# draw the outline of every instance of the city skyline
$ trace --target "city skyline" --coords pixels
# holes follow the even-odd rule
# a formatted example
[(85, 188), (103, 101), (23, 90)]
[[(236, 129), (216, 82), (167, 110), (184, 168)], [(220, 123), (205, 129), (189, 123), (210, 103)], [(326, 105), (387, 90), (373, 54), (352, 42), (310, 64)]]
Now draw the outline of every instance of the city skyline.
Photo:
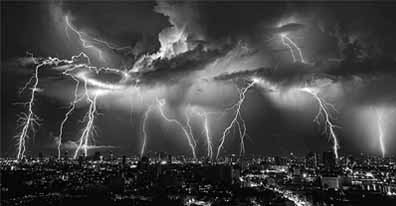
[(255, 1), (160, 0), (152, 1), (130, 0), (113, 1), (105, 0), (55, 0), (21, 1), (1, 0), (1, 134), (0, 163), (0, 204), (6, 206), (86, 205), (127, 206), (133, 205), (212, 206), (270, 205), (275, 206), (396, 206), (396, 3), (384, 1), (377, 2), (359, 1)]

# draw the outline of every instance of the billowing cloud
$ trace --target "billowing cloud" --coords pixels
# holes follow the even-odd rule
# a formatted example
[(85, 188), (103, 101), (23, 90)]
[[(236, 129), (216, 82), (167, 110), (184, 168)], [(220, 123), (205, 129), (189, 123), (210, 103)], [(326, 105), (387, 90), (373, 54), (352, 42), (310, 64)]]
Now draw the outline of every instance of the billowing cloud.
[[(282, 101), (269, 101), (284, 95), (289, 103), (293, 100), (298, 103), (310, 105), (305, 110), (316, 108), (310, 101), (312, 97), (304, 94), (295, 95), (293, 89), (307, 86), (317, 89), (322, 97), (346, 107), (395, 104), (395, 42), (389, 38), (394, 32), (384, 17), (376, 16), (372, 19), (366, 18), (368, 25), (349, 14), (347, 9), (331, 8), (319, 6), (312, 8), (302, 5), (282, 4), (272, 7), (258, 3), (244, 4), (236, 2), (225, 2), (213, 4), (206, 2), (186, 2), (160, 1), (147, 3), (139, 2), (135, 4), (122, 3), (111, 6), (106, 3), (88, 3), (88, 9), (73, 3), (51, 4), (51, 27), (55, 29), (48, 41), (52, 46), (34, 53), (38, 58), (29, 57), (10, 60), (2, 64), (7, 72), (15, 71), (14, 75), (26, 76), (34, 71), (35, 63), (46, 63), (39, 71), (40, 79), (38, 96), (44, 96), (58, 104), (68, 105), (72, 98), (76, 79), (80, 82), (78, 95), (83, 95), (85, 83), (89, 94), (102, 94), (98, 99), (98, 107), (105, 110), (137, 110), (131, 112), (142, 113), (158, 99), (166, 99), (168, 110), (183, 121), (185, 108), (189, 105), (220, 111), (236, 101), (239, 97), (239, 89), (249, 82), (257, 81), (256, 88), (263, 97), (252, 97), (261, 104), (277, 104)], [(65, 142), (65, 147), (75, 148), (74, 142)], [(64, 16), (68, 16), (72, 26), (67, 27)], [(78, 109), (86, 105), (88, 101), (82, 101), (77, 105)], [(292, 58), (296, 55), (304, 56), (305, 62), (300, 58)], [(329, 15), (328, 11), (341, 14), (337, 16)], [(91, 48), (84, 48), (84, 42), (90, 44)], [(286, 34), (289, 39), (287, 43), (283, 42)], [(381, 34), (372, 28), (378, 28)], [(278, 97), (272, 94), (278, 92)], [(290, 105), (284, 104), (284, 109)], [(103, 57), (99, 58), (99, 52)]]

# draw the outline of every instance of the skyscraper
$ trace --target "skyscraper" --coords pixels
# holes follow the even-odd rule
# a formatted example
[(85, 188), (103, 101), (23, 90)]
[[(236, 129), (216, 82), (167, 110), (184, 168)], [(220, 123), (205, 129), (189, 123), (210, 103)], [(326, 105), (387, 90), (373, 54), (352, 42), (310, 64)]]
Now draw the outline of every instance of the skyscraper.
[(330, 151), (326, 152), (323, 152), (323, 164), (325, 169), (328, 170), (333, 170), (336, 166), (337, 165), (336, 162), (336, 158), (334, 153)]

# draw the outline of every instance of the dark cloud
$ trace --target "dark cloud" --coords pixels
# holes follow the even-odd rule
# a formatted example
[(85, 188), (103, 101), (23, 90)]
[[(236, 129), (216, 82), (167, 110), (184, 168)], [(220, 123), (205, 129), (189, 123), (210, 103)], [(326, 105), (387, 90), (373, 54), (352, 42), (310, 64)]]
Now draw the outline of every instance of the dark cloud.
[(264, 7), (262, 6), (260, 2), (250, 2), (246, 4), (239, 2), (220, 2), (217, 4), (212, 4), (208, 2), (201, 2), (197, 4), (202, 17), (202, 23), (205, 27), (208, 36), (212, 39), (217, 40), (225, 38), (237, 39), (243, 36), (249, 36), (262, 35), (257, 33), (259, 32), (258, 28), (262, 25), (267, 27), (277, 20), (277, 17), (281, 16), (283, 12), (284, 4), (277, 4), (277, 6), (271, 6), (276, 4), (270, 4)]
[[(7, 122), (1, 121), (8, 132), (1, 136), (9, 136), (16, 129), (11, 116), (23, 110), (5, 105), (24, 98), (16, 96), (17, 87), (23, 84), (34, 70), (34, 60), (30, 57), (14, 59), (30, 51), (36, 56), (43, 56), (37, 61), (45, 61), (47, 56), (69, 59), (73, 55), (80, 53), (82, 49), (81, 43), (72, 32), (65, 33), (64, 15), (70, 15), (70, 20), (76, 28), (94, 38), (109, 42), (115, 46), (127, 46), (127, 49), (111, 49), (99, 41), (91, 41), (95, 46), (105, 53), (107, 58), (105, 62), (98, 62), (92, 51), (85, 52), (90, 56), (90, 65), (86, 56), (81, 55), (73, 58), (72, 62), (62, 61), (40, 68), (40, 87), (44, 90), (38, 94), (37, 113), (45, 113), (48, 108), (56, 109), (61, 103), (52, 99), (70, 99), (73, 92), (74, 81), (59, 73), (71, 68), (78, 67), (76, 71), (87, 70), (89, 66), (99, 68), (104, 65), (109, 65), (118, 70), (127, 71), (141, 59), (143, 69), (136, 72), (129, 72), (132, 78), (125, 80), (119, 72), (93, 71), (88, 75), (95, 80), (128, 86), (140, 85), (144, 88), (155, 90), (157, 86), (166, 88), (173, 91), (159, 91), (175, 114), (182, 117), (181, 104), (185, 104), (190, 89), (197, 80), (214, 84), (205, 88), (196, 87), (200, 104), (208, 107), (221, 108), (229, 103), (234, 83), (258, 77), (263, 78), (281, 88), (287, 88), (304, 85), (325, 82), (339, 92), (332, 100), (346, 104), (350, 107), (362, 105), (395, 105), (395, 61), (396, 53), (394, 4), (310, 3), (214, 2), (181, 2), (177, 1), (163, 2), (81, 2), (67, 1), (63, 3), (7, 3), (2, 9), (2, 33), (2, 56), (2, 74), (8, 75), (2, 79), (2, 111), (7, 112)], [(258, 116), (247, 112), (249, 128), (253, 125), (251, 136), (268, 136), (277, 138), (284, 135), (285, 124), (276, 111), (271, 111), (270, 117)], [(292, 63), (290, 51), (279, 41), (280, 33), (288, 33), (289, 37), (300, 46), (308, 63)], [(277, 110), (269, 106), (268, 101), (253, 92), (248, 94), (246, 110), (252, 105), (256, 104), (257, 111), (268, 109)], [(64, 114), (62, 110), (54, 115), (48, 124), (56, 130), (60, 119)], [(113, 136), (128, 136), (130, 124), (121, 117), (125, 129)], [(267, 125), (273, 133), (263, 134), (261, 124)], [(214, 99), (222, 99), (215, 103), (206, 101), (203, 93)], [(212, 90), (217, 90), (227, 94), (209, 96)], [(293, 130), (287, 141), (293, 142), (296, 135)], [(75, 147), (71, 141), (66, 141), (65, 147)], [(236, 45), (242, 45), (250, 52), (244, 52)], [(105, 129), (118, 129), (119, 124)], [(260, 139), (256, 137), (257, 144), (261, 149)], [(273, 123), (273, 118), (279, 120), (279, 125)], [(125, 101), (114, 98), (110, 101)], [(99, 123), (107, 120), (98, 118)], [(254, 61), (242, 61), (255, 58)], [(308, 134), (314, 138), (317, 134)], [(258, 102), (250, 103), (250, 99)], [(125, 98), (123, 93), (119, 98)]]
[(331, 66), (328, 68), (326, 73), (339, 77), (343, 77), (360, 76), (386, 76), (391, 75), (396, 76), (396, 61), (389, 59), (383, 59), (367, 59), (360, 62), (351, 63), (347, 62), (342, 62), (337, 65)]
[(248, 81), (252, 81), (254, 77), (263, 78), (280, 86), (290, 86), (301, 85), (311, 80), (319, 78), (328, 78), (326, 74), (318, 72), (317, 68), (309, 65), (301, 64), (290, 64), (282, 67), (275, 67), (259, 68), (251, 70), (242, 71), (222, 74), (218, 76), (214, 77), (214, 80), (225, 80), (238, 79), (242, 78), (243, 79), (247, 79)]
[(156, 3), (151, 1), (145, 2), (136, 2), (132, 3), (128, 2), (119, 2), (115, 4), (111, 2), (86, 2), (78, 3), (65, 1), (62, 5), (60, 5), (65, 14), (68, 14), (72, 16), (73, 22), (78, 29), (85, 32), (95, 38), (104, 40), (119, 46), (130, 46), (137, 49), (136, 54), (139, 54), (156, 51), (159, 47), (158, 36), (158, 32), (170, 25), (166, 17), (153, 10)]
[(396, 107), (396, 93), (394, 92), (396, 89), (396, 76), (379, 76), (375, 77), (369, 76), (360, 77), (354, 76), (356, 77), (348, 79), (342, 81), (342, 85), (345, 92), (343, 101), (347, 102), (349, 106), (365, 106), (378, 107), (384, 106), (386, 107), (391, 106)]
[(153, 86), (157, 84), (175, 84), (184, 79), (189, 77), (193, 72), (198, 71), (205, 69), (205, 65), (212, 62), (218, 58), (224, 56), (228, 52), (234, 47), (228, 46), (217, 50), (203, 51), (202, 46), (198, 46), (197, 48), (191, 51), (181, 54), (174, 58), (169, 60), (161, 60), (154, 63), (156, 69), (153, 71), (146, 72), (141, 75), (142, 84), (152, 85)]

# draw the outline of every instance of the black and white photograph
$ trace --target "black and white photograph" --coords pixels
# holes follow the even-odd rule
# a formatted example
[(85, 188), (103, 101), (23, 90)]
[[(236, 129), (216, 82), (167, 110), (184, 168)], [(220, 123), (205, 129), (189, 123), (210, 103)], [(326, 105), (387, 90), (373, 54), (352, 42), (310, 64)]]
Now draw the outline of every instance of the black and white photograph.
[(396, 206), (396, 2), (384, 0), (377, 1), (359, 0), (248, 0), (113, 0), (1, 0), (1, 93), (0, 206), (75, 206), (79, 205), (134, 206), (167, 205), (210, 206)]

